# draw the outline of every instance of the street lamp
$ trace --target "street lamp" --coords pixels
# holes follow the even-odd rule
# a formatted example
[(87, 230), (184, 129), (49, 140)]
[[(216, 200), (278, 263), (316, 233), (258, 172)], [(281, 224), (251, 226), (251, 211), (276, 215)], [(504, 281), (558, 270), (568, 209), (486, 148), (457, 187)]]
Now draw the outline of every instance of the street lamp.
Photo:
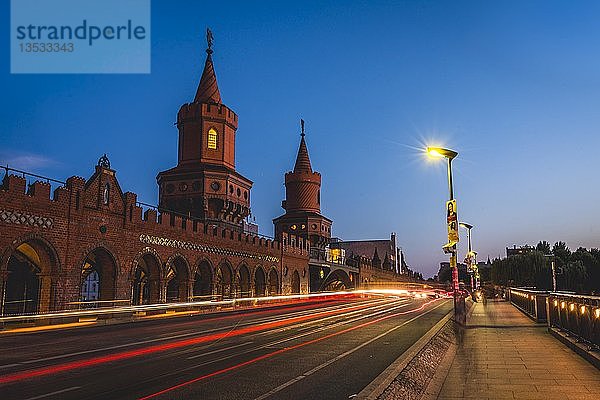
[(453, 185), (451, 164), (453, 159), (459, 154), (452, 150), (436, 147), (427, 147), (427, 154), (432, 158), (440, 158), (445, 157), (448, 161), (448, 176), (449, 198), (450, 200), (454, 199), (453, 190)]
[(544, 255), (545, 257), (550, 258), (551, 258), (551, 266), (552, 280), (553, 292), (556, 292), (557, 290), (556, 274), (555, 261), (555, 256), (552, 254), (548, 254), (550, 255)]
[(452, 172), (452, 160), (457, 157), (458, 153), (452, 150), (444, 148), (427, 146), (426, 152), (430, 158), (447, 158), (447, 168), (449, 200), (447, 204), (448, 243), (443, 248), (445, 252), (450, 253), (450, 264), (452, 275), (452, 282), (454, 302), (455, 319), (460, 323), (465, 323), (465, 317), (464, 300), (458, 291), (459, 287), (458, 280), (457, 257), (456, 244), (459, 239), (458, 234), (456, 202), (454, 198)]
[(476, 253), (472, 251), (471, 236), (471, 230), (474, 226), (465, 222), (461, 222), (459, 225), (467, 230), (468, 249), (467, 252), (466, 259), (468, 266), (470, 277), (471, 290), (474, 290), (476, 287), (476, 283), (474, 287), (473, 277), (474, 278), (475, 271), (477, 267), (474, 259), (476, 254)]

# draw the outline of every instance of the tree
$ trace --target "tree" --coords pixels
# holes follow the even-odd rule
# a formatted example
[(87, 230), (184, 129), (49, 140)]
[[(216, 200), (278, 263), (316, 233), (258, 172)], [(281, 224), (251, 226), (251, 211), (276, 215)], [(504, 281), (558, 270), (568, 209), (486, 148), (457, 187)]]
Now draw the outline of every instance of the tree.
[(546, 255), (551, 254), (551, 248), (550, 244), (546, 241), (540, 241), (536, 246), (536, 251)]
[[(495, 259), (491, 264), (490, 277), (493, 283), (505, 286), (531, 286), (543, 290), (552, 290), (551, 260), (548, 256), (549, 244), (544, 241), (540, 241), (534, 251), (501, 259)], [(554, 257), (557, 279), (557, 286), (559, 290), (567, 290), (582, 293), (600, 293), (600, 250), (596, 249), (588, 250), (582, 247), (572, 253), (565, 242), (559, 241), (554, 244), (551, 251)]]
[(590, 292), (594, 292), (596, 295), (600, 294), (600, 250), (593, 248), (588, 251), (595, 261), (594, 265), (591, 268), (587, 269)]
[(570, 261), (571, 252), (565, 242), (560, 241), (556, 242), (552, 249), (552, 254), (556, 257), (557, 266), (561, 267)]
[(449, 265), (449, 263), (440, 263), (440, 268), (437, 275), (438, 277), (438, 281), (443, 283), (444, 282), (451, 282), (452, 279), (451, 274), (451, 269)]

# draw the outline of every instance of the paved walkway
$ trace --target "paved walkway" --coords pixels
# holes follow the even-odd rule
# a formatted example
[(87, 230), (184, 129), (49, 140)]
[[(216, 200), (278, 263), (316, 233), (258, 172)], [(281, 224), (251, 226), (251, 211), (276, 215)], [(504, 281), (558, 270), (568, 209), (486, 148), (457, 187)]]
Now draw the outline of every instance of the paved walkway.
[(476, 303), (472, 314), (468, 321), (467, 329), (461, 330), (456, 355), (452, 361), (438, 398), (440, 400), (471, 399), (518, 399), (522, 400), (535, 399), (551, 400), (600, 399), (600, 372), (586, 361), (548, 333), (544, 325), (535, 324), (508, 302), (498, 301), (488, 301), (486, 305)]

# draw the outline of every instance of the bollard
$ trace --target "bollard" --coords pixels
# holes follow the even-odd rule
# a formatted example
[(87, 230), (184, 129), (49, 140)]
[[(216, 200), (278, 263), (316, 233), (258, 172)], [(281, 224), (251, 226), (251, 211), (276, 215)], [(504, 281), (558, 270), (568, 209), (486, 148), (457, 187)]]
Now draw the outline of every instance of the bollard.
[(454, 300), (455, 322), (459, 323), (460, 325), (465, 326), (466, 324), (466, 312), (465, 297), (459, 292), (455, 292), (454, 296)]

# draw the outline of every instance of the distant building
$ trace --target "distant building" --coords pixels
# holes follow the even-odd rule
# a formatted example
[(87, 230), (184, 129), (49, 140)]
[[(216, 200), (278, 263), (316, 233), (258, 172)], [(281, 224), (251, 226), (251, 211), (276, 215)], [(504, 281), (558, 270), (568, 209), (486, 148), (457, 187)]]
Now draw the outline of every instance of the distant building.
[(334, 239), (330, 244), (330, 249), (343, 249), (348, 257), (359, 256), (371, 259), (373, 267), (380, 268), (400, 274), (404, 272), (404, 267), (402, 249), (397, 246), (396, 233), (391, 233), (390, 239), (372, 240), (361, 240), (345, 241), (338, 239)]
[[(444, 262), (440, 262), (440, 267), (437, 276), (437, 280), (442, 283), (451, 282), (452, 278), (450, 264), (447, 260)], [(466, 282), (468, 277), (467, 270), (467, 266), (463, 263), (459, 263), (457, 264), (459, 275), (459, 281)]]
[(513, 248), (506, 247), (506, 256), (508, 257), (516, 255), (520, 255), (529, 253), (535, 249), (533, 246), (525, 245), (517, 247), (516, 245), (513, 245)]

